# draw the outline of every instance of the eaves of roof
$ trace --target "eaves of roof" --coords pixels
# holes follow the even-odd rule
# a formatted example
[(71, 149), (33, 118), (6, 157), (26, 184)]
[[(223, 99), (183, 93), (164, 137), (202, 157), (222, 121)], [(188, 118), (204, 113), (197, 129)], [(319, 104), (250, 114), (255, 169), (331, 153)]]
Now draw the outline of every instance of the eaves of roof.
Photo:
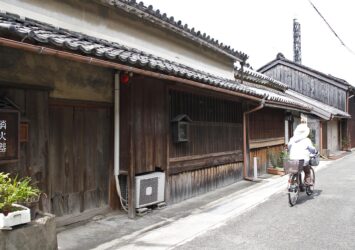
[[(265, 96), (266, 103), (268, 101), (276, 101), (283, 104), (286, 103), (290, 104), (294, 106), (302, 107), (303, 111), (307, 110), (308, 111), (312, 111), (312, 107), (303, 101), (296, 98), (282, 90), (278, 90), (274, 88), (272, 88), (268, 86), (258, 84), (248, 80), (244, 79), (244, 85), (248, 86), (248, 87), (256, 92)], [(277, 105), (274, 102), (274, 106), (282, 107), (283, 106)]]
[(142, 69), (152, 72), (189, 80), (226, 90), (243, 94), (248, 98), (254, 100), (257, 98), (260, 100), (266, 96), (269, 103), (276, 104), (280, 106), (291, 107), (302, 110), (309, 110), (308, 106), (298, 102), (293, 99), (288, 99), (279, 94), (274, 93), (272, 94), (239, 83), (238, 81), (219, 77), (169, 60), (146, 53), (142, 51), (115, 43), (81, 34), (42, 23), (36, 21), (31, 19), (21, 18), (15, 15), (6, 13), (0, 13), (0, 31), (6, 31), (11, 33), (12, 37), (15, 35), (27, 42), (35, 42), (41, 46), (58, 47), (62, 50), (66, 50), (76, 54), (83, 54), (92, 57), (111, 62), (119, 63), (123, 65), (127, 65), (131, 68)]
[(259, 72), (264, 73), (278, 65), (282, 65), (286, 66), (295, 70), (312, 76), (321, 80), (329, 83), (339, 88), (346, 90), (351, 86), (348, 82), (342, 79), (329, 75), (326, 74), (311, 68), (294, 62), (283, 57), (277, 57), (276, 59), (268, 63), (257, 70)]
[(196, 30), (183, 23), (179, 20), (175, 20), (174, 16), (169, 16), (165, 13), (161, 13), (159, 9), (154, 9), (152, 5), (145, 6), (143, 2), (139, 2), (139, 3), (135, 0), (95, 0), (98, 2), (112, 8), (119, 9), (131, 15), (135, 16), (155, 25), (162, 29), (165, 29), (171, 31), (200, 45), (204, 46), (228, 57), (236, 61), (245, 61), (248, 59), (248, 55), (242, 52), (236, 50), (222, 43), (206, 34)]
[(241, 68), (236, 66), (235, 69), (235, 77), (238, 79), (244, 78), (242, 79), (258, 84), (270, 87), (279, 90), (284, 91), (289, 88), (288, 87), (287, 85), (281, 82), (261, 73), (253, 70), (249, 68), (243, 67), (242, 71)]
[(312, 107), (311, 113), (325, 120), (330, 120), (334, 117), (343, 118), (351, 118), (351, 117), (348, 113), (328, 105), (301, 94), (295, 91), (291, 90), (287, 90), (286, 93), (291, 96), (292, 96), (305, 103)]

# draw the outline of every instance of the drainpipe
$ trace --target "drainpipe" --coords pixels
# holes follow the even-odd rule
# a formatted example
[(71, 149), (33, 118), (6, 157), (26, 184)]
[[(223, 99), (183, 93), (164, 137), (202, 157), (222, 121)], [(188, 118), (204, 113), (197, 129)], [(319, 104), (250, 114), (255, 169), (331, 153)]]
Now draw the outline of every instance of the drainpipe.
[(349, 113), (349, 100), (353, 97), (355, 96), (353, 95), (349, 96), (347, 98), (346, 108), (346, 112)]
[(126, 212), (128, 211), (126, 207), (123, 203), (124, 202), (128, 202), (122, 198), (120, 186), (119, 181), (120, 168), (119, 164), (120, 152), (120, 146), (119, 148), (120, 138), (119, 134), (120, 132), (120, 107), (119, 103), (120, 99), (119, 100), (120, 90), (120, 72), (116, 70), (114, 80), (114, 173), (116, 188), (117, 193), (122, 207)]
[(253, 178), (248, 177), (248, 175), (247, 171), (249, 167), (249, 157), (250, 159), (249, 150), (249, 134), (247, 130), (247, 123), (248, 115), (261, 109), (264, 108), (265, 104), (265, 100), (267, 96), (265, 95), (263, 99), (261, 100), (260, 105), (250, 110), (243, 113), (243, 147), (244, 157), (244, 161), (243, 178), (247, 180), (253, 180)]

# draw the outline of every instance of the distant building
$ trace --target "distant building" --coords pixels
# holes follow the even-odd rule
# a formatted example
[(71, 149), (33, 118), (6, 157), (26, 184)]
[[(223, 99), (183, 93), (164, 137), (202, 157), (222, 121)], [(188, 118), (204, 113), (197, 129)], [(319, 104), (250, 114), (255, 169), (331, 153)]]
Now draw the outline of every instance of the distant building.
[[(351, 117), (348, 112), (348, 98), (350, 85), (345, 80), (329, 75), (323, 73), (303, 65), (294, 62), (285, 58), (282, 54), (278, 54), (277, 58), (263, 66), (258, 71), (284, 83), (288, 86), (287, 93), (303, 101), (312, 107), (309, 117), (308, 122), (311, 129), (311, 136), (314, 143), (321, 149), (323, 154), (330, 156), (338, 151), (343, 149), (342, 145), (348, 139), (348, 122)], [(294, 120), (290, 125), (292, 129), (300, 122), (296, 115)]]

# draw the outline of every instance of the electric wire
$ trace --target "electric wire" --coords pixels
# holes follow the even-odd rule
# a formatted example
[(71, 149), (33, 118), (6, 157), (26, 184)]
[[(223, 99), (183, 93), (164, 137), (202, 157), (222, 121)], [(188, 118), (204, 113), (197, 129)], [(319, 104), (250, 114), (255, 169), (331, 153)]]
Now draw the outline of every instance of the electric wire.
[(318, 14), (321, 17), (328, 27), (340, 42), (348, 51), (354, 55), (355, 55), (355, 52), (348, 47), (335, 31), (330, 25), (323, 15), (320, 12), (317, 8), (313, 3), (311, 0), (308, 0), (308, 1), (312, 6)]

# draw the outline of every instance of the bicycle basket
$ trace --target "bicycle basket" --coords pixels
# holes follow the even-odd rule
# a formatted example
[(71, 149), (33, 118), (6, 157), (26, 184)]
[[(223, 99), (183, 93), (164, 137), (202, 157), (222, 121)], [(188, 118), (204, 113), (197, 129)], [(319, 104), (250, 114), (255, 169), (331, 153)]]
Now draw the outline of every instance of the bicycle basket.
[(309, 165), (313, 166), (317, 166), (319, 165), (320, 157), (318, 153), (317, 155), (311, 156), (309, 161)]
[(297, 173), (298, 172), (300, 167), (299, 160), (291, 160), (289, 159), (284, 161), (284, 167), (286, 174), (295, 173)]

